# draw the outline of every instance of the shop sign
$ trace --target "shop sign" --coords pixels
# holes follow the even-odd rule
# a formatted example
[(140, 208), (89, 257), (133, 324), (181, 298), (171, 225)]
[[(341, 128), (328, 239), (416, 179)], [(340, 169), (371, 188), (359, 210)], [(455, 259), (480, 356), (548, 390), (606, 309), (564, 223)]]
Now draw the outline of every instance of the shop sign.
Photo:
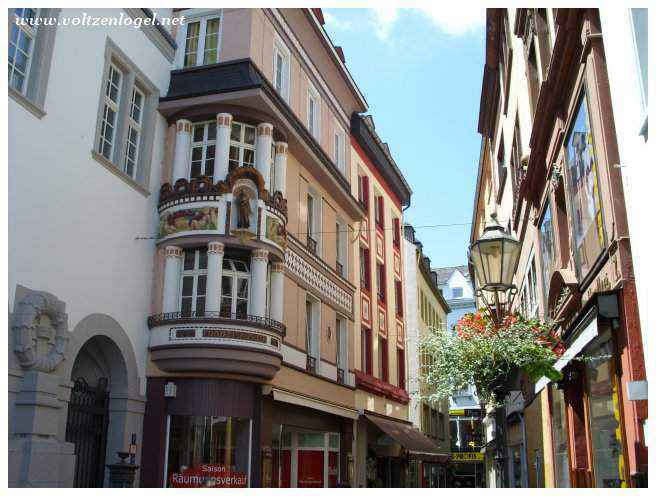
[(179, 472), (173, 472), (170, 478), (169, 487), (180, 488), (196, 488), (203, 487), (226, 488), (244, 488), (248, 487), (248, 479), (246, 474), (237, 472), (231, 472), (225, 465), (217, 464), (203, 464), (199, 466), (189, 467)]
[(483, 461), (484, 457), (484, 454), (480, 452), (452, 452), (452, 461), (457, 462), (472, 462)]

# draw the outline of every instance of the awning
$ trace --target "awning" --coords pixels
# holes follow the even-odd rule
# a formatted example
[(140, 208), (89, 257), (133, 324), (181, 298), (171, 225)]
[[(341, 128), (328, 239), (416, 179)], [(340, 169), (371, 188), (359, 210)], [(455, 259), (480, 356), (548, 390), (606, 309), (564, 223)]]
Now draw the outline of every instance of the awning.
[(365, 414), (365, 417), (381, 430), (409, 452), (410, 458), (414, 459), (444, 463), (448, 462), (450, 458), (450, 454), (441, 452), (438, 446), (431, 440), (417, 429), (411, 425), (398, 421), (373, 415)]
[[(562, 356), (558, 359), (554, 365), (554, 368), (559, 371), (562, 371), (568, 363), (580, 353), (598, 334), (597, 320), (595, 316), (587, 325), (587, 326), (577, 333), (575, 338), (571, 342)], [(547, 377), (542, 377), (535, 385), (534, 393), (538, 394), (550, 381)]]
[(358, 414), (357, 410), (340, 405), (305, 396), (300, 394), (271, 387), (266, 385), (262, 390), (265, 395), (272, 393), (274, 400), (293, 404), (317, 410), (339, 416), (345, 417), (351, 419), (358, 419)]

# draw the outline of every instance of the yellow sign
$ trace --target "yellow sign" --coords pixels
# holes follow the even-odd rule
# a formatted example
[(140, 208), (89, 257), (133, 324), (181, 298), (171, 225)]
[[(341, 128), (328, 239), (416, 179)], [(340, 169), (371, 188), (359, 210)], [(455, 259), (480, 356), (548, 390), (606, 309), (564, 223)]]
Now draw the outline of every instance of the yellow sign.
[(450, 415), (465, 415), (465, 410), (463, 409), (453, 409), (449, 411)]
[(452, 460), (458, 462), (468, 462), (483, 461), (484, 457), (484, 454), (479, 452), (452, 452)]

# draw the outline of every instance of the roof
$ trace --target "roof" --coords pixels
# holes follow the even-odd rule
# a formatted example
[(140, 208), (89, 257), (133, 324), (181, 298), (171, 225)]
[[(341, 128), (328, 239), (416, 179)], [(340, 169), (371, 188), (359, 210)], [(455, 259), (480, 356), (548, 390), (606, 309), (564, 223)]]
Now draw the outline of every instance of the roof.
[(391, 155), (389, 147), (386, 143), (382, 141), (376, 131), (372, 116), (353, 113), (351, 117), (351, 132), (356, 141), (362, 148), (399, 200), (402, 206), (409, 206), (412, 193), (411, 189), (405, 178)]
[(443, 285), (447, 283), (451, 276), (455, 271), (459, 271), (465, 278), (468, 282), (470, 279), (469, 271), (467, 265), (463, 265), (459, 266), (455, 266), (439, 268), (434, 268), (430, 269), (437, 275), (437, 285)]

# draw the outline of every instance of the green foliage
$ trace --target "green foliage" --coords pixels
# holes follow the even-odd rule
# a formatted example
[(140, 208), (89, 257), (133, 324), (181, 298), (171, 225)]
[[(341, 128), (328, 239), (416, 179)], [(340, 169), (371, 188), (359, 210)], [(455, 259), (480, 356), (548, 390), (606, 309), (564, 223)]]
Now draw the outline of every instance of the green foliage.
[(562, 351), (562, 342), (551, 333), (551, 327), (536, 320), (529, 320), (517, 315), (507, 316), (501, 324), (496, 324), (485, 311), (464, 316), (452, 330), (433, 329), (419, 340), (422, 356), (421, 377), (426, 392), (425, 398), (431, 401), (438, 401), (451, 396), (456, 392), (470, 384), (475, 385), (480, 399), (487, 403), (495, 403), (500, 390), (521, 368), (533, 382), (544, 376), (552, 380), (560, 380), (563, 376), (552, 367)]

